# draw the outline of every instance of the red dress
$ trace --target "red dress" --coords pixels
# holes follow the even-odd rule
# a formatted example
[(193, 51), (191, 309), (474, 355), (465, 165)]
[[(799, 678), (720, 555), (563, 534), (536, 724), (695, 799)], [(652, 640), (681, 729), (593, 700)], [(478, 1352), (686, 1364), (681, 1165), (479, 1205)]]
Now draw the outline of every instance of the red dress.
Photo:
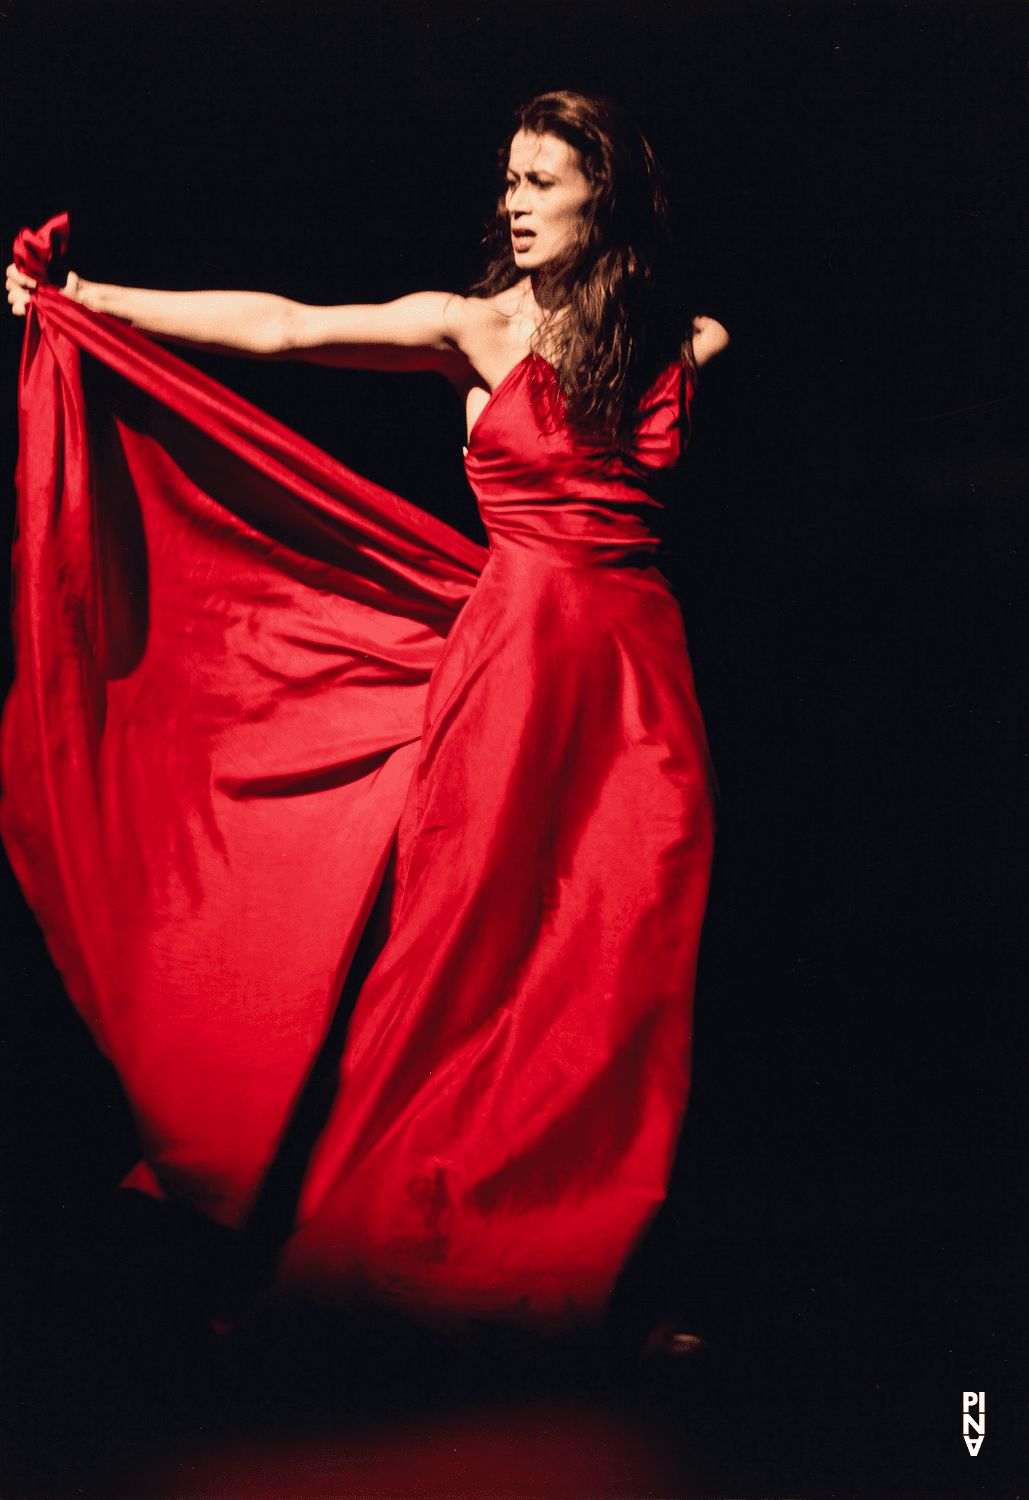
[[(497, 387), (473, 429), (466, 465), (491, 540), (489, 553), (348, 471), (147, 340), (44, 289), (30, 314), (22, 379), (17, 680), (5, 714), (3, 836), (73, 998), (123, 1076), (148, 1158), (134, 1182), (185, 1198), (224, 1223), (243, 1224), (329, 1022), (348, 965), (395, 846), (389, 937), (361, 991), (348, 1031), (335, 1106), (314, 1150), (280, 1271), (283, 1284), (319, 1296), (369, 1295), (422, 1318), (486, 1317), (556, 1328), (597, 1319), (621, 1265), (662, 1200), (687, 1098), (693, 979), (712, 848), (711, 776), (678, 607), (652, 560), (659, 507), (635, 468), (595, 452), (563, 424), (550, 366), (527, 357)], [(689, 388), (678, 365), (661, 377), (644, 406), (637, 458), (653, 471), (678, 459)], [(76, 349), (89, 350), (122, 376), (94, 413), (84, 410)], [(25, 268), (38, 275), (62, 224), (18, 243)]]

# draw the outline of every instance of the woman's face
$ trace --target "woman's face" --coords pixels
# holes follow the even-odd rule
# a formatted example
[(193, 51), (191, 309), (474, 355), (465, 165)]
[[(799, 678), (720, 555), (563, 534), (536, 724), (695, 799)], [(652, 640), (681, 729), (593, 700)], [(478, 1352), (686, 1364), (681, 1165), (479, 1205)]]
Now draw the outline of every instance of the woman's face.
[(516, 268), (527, 272), (572, 259), (577, 251), (583, 211), (592, 196), (591, 186), (582, 168), (579, 153), (559, 136), (520, 130), (514, 137), (510, 148), (505, 206), (508, 213)]

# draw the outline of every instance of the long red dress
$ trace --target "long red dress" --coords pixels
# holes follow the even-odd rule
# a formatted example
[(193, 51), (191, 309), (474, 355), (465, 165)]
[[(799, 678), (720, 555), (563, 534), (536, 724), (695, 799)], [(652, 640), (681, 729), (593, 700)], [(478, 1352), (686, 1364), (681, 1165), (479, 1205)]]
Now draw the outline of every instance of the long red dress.
[[(361, 991), (346, 1037), (338, 1095), (307, 1170), (295, 1230), (281, 1257), (282, 1283), (315, 1296), (368, 1295), (425, 1319), (493, 1318), (555, 1328), (597, 1320), (620, 1267), (662, 1200), (687, 1097), (692, 989), (713, 839), (709, 769), (679, 610), (652, 559), (660, 508), (633, 467), (596, 453), (563, 424), (550, 366), (527, 357), (497, 386), (473, 430), (466, 465), (491, 540), (488, 554), (412, 506), (367, 483), (140, 335), (42, 288), (29, 315), (22, 374), (16, 617), (17, 677), (3, 722), (3, 839), (72, 997), (123, 1078), (147, 1155), (134, 1183), (186, 1199), (225, 1224), (243, 1225), (328, 1026), (349, 962), (394, 853), (389, 937)], [(657, 382), (644, 408), (637, 457), (648, 470), (668, 469), (679, 457), (690, 387), (678, 365)], [(39, 276), (67, 230), (63, 218), (17, 242), (19, 263)], [(77, 351), (92, 353), (120, 376), (85, 409)]]

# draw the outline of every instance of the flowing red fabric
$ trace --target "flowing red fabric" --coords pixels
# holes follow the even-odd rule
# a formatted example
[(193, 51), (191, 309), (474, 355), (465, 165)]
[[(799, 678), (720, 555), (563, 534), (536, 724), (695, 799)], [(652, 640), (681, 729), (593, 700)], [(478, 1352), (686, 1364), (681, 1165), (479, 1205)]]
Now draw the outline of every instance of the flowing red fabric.
[[(357, 943), (385, 877), (390, 930), (350, 1019), (335, 1105), (313, 1153), (280, 1271), (283, 1286), (339, 1300), (367, 1294), (424, 1319), (486, 1317), (557, 1328), (598, 1318), (621, 1265), (662, 1200), (686, 1103), (693, 980), (712, 849), (711, 774), (678, 608), (652, 559), (660, 510), (646, 476), (677, 461), (690, 391), (680, 367), (668, 370), (645, 403), (636, 466), (599, 454), (568, 431), (549, 365), (528, 357), (495, 389), (471, 436), (466, 466), (491, 540), (488, 554), (413, 506), (363, 480), (142, 336), (41, 286), (28, 315), (21, 379), (15, 622), (18, 673), (3, 722), (3, 838), (74, 1002), (120, 1073), (138, 1120), (147, 1166), (135, 1179), (243, 1226), (324, 1037)], [(64, 217), (16, 243), (18, 264), (42, 277), (67, 239)], [(121, 378), (88, 378), (84, 397), (80, 349)]]

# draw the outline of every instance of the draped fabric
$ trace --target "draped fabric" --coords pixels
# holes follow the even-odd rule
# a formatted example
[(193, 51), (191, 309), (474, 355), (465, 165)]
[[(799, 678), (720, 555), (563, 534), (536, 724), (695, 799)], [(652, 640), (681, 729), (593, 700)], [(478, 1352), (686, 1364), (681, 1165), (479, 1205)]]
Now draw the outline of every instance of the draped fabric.
[[(485, 558), (481, 550), (433, 519), (347, 470), (140, 335), (41, 286), (28, 315), (20, 383), (19, 519), (15, 553), (16, 680), (3, 721), (3, 837), (71, 997), (123, 1079), (156, 1181), (228, 1225), (241, 1225), (330, 1019), (341, 981), (379, 885), (415, 761), (428, 679), (444, 639)], [(118, 374), (108, 401), (87, 412), (80, 374), (80, 349)], [(15, 254), (29, 274), (44, 274), (57, 223), (34, 250), (23, 234)]]
[[(384, 879), (389, 932), (351, 1017), (334, 1107), (314, 1150), (280, 1271), (283, 1286), (334, 1299), (366, 1294), (424, 1318), (494, 1317), (554, 1328), (598, 1318), (619, 1268), (662, 1200), (686, 1101), (693, 980), (713, 836), (709, 768), (678, 608), (652, 559), (660, 510), (646, 476), (677, 461), (690, 390), (678, 366), (657, 382), (643, 413), (635, 465), (593, 451), (565, 428), (550, 366), (527, 358), (496, 388), (470, 439), (466, 465), (490, 538), (489, 554), (409, 504), (362, 479), (129, 328), (80, 308), (44, 284), (28, 314), (20, 387), (19, 530), (15, 547), (17, 676), (3, 721), (3, 839), (71, 997), (124, 1081), (146, 1153), (136, 1184), (184, 1199), (225, 1224), (243, 1226), (328, 1026), (358, 940)], [(64, 218), (18, 240), (15, 258), (31, 275), (44, 276), (68, 232)], [(105, 378), (82, 381), (80, 350), (102, 362)]]

